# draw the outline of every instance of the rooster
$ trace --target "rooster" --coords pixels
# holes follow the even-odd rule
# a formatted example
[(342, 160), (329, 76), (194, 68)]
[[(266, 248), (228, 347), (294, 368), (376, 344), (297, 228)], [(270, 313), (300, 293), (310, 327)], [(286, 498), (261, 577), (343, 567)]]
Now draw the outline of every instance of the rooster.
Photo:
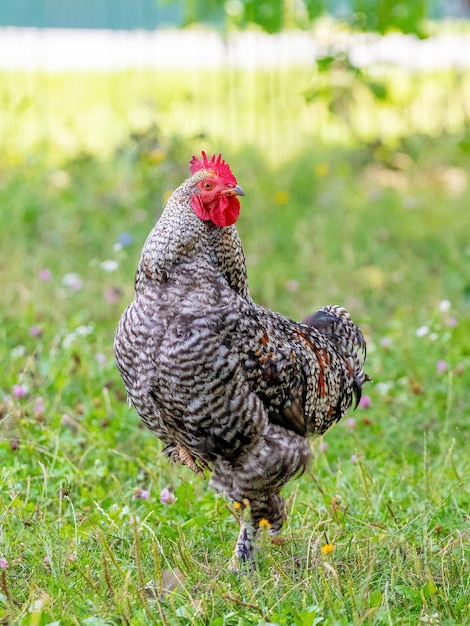
[(190, 163), (190, 177), (174, 191), (145, 243), (135, 277), (135, 298), (122, 315), (117, 329), (114, 346), (115, 359), (130, 401), (147, 427), (166, 445), (165, 454), (201, 475), (210, 470), (210, 486), (227, 497), (238, 510), (245, 509), (234, 554), (234, 563), (252, 562), (260, 527), (268, 527), (273, 536), (279, 533), (286, 515), (281, 489), (293, 476), (304, 470), (310, 455), (309, 436), (322, 434), (358, 402), (364, 382), (370, 378), (363, 371), (366, 350), (363, 335), (342, 306), (326, 306), (300, 323), (253, 303), (249, 293), (244, 252), (235, 224), (240, 212), (239, 197), (245, 194), (222, 156), (208, 158), (203, 151), (201, 159), (193, 157)]

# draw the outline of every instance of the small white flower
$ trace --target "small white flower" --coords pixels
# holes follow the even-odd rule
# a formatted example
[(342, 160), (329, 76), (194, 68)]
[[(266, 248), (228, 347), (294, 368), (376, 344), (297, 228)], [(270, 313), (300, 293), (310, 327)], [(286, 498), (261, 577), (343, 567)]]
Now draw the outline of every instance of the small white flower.
[(428, 334), (429, 332), (429, 327), (425, 325), (423, 325), (416, 330), (416, 336), (418, 337), (422, 337)]
[(62, 281), (63, 285), (75, 291), (81, 290), (83, 283), (81, 277), (76, 273), (71, 272), (64, 275)]
[(389, 392), (393, 387), (393, 382), (389, 381), (383, 381), (385, 382), (380, 382), (375, 384), (374, 386), (376, 390), (378, 390), (381, 394), (385, 395), (389, 393)]
[(62, 344), (64, 348), (67, 348), (76, 340), (77, 336), (75, 332), (73, 332), (64, 337)]
[(100, 266), (103, 271), (111, 273), (117, 270), (119, 266), (119, 264), (116, 260), (108, 259), (99, 264), (101, 265)]
[(417, 204), (417, 199), (413, 197), (409, 196), (403, 198), (402, 203), (403, 207), (408, 210), (416, 208)]
[(449, 311), (451, 307), (451, 304), (449, 300), (442, 300), (439, 304), (439, 310), (443, 313), (445, 313)]
[(82, 325), (78, 327), (64, 338), (62, 344), (64, 348), (69, 347), (78, 337), (90, 335), (94, 331), (94, 327), (93, 323), (88, 325)]
[(66, 171), (59, 169), (58, 170), (52, 171), (49, 176), (49, 180), (50, 184), (58, 189), (65, 189), (69, 187), (70, 183), (70, 175)]
[(38, 599), (34, 601), (31, 606), (31, 609), (33, 613), (39, 613), (42, 611), (44, 604), (44, 600), (40, 599)]
[(26, 353), (26, 349), (24, 345), (17, 345), (12, 349), (10, 354), (12, 358), (19, 358), (23, 357)]
[(439, 615), (437, 612), (435, 612), (431, 614), (425, 614), (420, 617), (420, 621), (424, 623), (438, 626), (440, 624)]
[(82, 325), (76, 328), (75, 331), (78, 337), (79, 336), (86, 336), (93, 333), (94, 329), (94, 324), (90, 324), (86, 325)]

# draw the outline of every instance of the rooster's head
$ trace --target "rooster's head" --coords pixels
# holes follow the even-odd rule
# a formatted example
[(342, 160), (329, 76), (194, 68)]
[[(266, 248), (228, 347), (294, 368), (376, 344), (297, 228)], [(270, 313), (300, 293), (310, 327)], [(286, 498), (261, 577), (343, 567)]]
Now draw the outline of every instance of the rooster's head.
[(244, 191), (237, 183), (236, 179), (232, 173), (230, 167), (222, 158), (221, 153), (217, 157), (213, 155), (209, 160), (203, 151), (201, 160), (194, 155), (190, 162), (190, 171), (193, 176), (194, 184), (191, 197), (191, 205), (196, 215), (204, 221), (210, 221), (221, 227), (234, 224), (238, 218), (240, 210), (240, 204), (237, 196), (244, 196)]

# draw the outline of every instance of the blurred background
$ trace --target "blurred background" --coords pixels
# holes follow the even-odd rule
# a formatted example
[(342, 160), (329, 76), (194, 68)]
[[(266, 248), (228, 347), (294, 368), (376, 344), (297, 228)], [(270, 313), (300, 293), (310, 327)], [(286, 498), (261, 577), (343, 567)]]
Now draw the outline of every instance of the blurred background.
[(297, 318), (325, 302), (339, 300), (378, 329), (396, 316), (424, 323), (427, 309), (446, 299), (467, 312), (470, 300), (468, 190), (470, 147), (470, 4), (464, 0), (375, 1), (369, 0), (226, 0), (153, 0), (123, 1), (21, 0), (0, 5), (0, 163), (2, 315), (14, 323), (9, 329), (19, 343), (32, 325), (62, 324), (67, 327), (90, 323), (103, 324), (102, 342), (109, 351), (118, 314), (132, 297), (132, 277), (143, 242), (169, 193), (186, 177), (188, 160), (193, 153), (222, 151), (247, 193), (239, 226), (245, 245), (253, 294), (257, 300)]

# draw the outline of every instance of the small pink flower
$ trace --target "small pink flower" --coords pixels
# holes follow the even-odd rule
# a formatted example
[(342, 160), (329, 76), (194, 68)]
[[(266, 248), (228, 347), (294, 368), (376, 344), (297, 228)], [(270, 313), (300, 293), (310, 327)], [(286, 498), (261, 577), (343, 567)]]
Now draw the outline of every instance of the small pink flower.
[(380, 346), (385, 350), (390, 350), (392, 346), (392, 339), (389, 337), (384, 337), (380, 339)]
[(9, 567), (9, 564), (6, 558), (5, 557), (1, 557), (0, 560), (0, 568), (5, 570), (6, 569)]
[(457, 326), (458, 325), (458, 321), (457, 318), (452, 316), (453, 317), (449, 317), (446, 321), (447, 326), (452, 327), (452, 328)]
[(150, 494), (149, 490), (139, 489), (141, 488), (136, 488), (134, 491), (134, 498), (137, 499), (148, 500), (150, 495)]
[(13, 394), (14, 398), (18, 399), (24, 397), (26, 397), (27, 393), (26, 389), (23, 385), (17, 384), (13, 386)]
[(110, 287), (105, 290), (103, 294), (106, 301), (112, 304), (119, 302), (122, 296), (122, 293), (120, 289), (116, 287)]
[(447, 365), (446, 361), (442, 360), (438, 360), (436, 366), (437, 372), (440, 373), (444, 373), (447, 369)]
[(69, 561), (74, 562), (78, 561), (77, 560), (77, 558), (76, 554), (72, 553), (68, 556)]
[(326, 441), (322, 440), (321, 440), (318, 445), (318, 448), (319, 452), (325, 452), (328, 448), (328, 444)]
[(465, 367), (462, 363), (458, 363), (455, 367), (454, 371), (454, 375), (457, 376), (461, 376), (465, 371)]
[(358, 460), (358, 456), (355, 454), (353, 454), (350, 459), (353, 464), (357, 464)]
[(44, 415), (45, 411), (45, 406), (44, 401), (42, 397), (37, 397), (34, 403), (33, 410), (35, 417), (39, 417)]
[(358, 407), (362, 409), (366, 409), (370, 407), (372, 403), (370, 397), (366, 395), (363, 395), (360, 400), (358, 406)]
[(39, 326), (35, 325), (34, 325), (30, 328), (29, 332), (30, 336), (39, 338), (41, 337), (43, 333), (41, 328)]
[(355, 419), (351, 417), (346, 420), (347, 429), (351, 431), (355, 429), (357, 427), (357, 423)]
[(41, 281), (48, 281), (51, 279), (52, 275), (50, 270), (46, 268), (42, 268), (39, 273), (39, 277)]
[(163, 504), (170, 504), (176, 501), (176, 497), (166, 488), (165, 488), (161, 491), (160, 496), (160, 502)]
[(295, 292), (298, 290), (299, 286), (299, 282), (293, 279), (289, 279), (285, 284), (285, 288), (289, 291), (291, 292)]
[(105, 353), (99, 352), (95, 354), (95, 357), (97, 362), (100, 366), (104, 366), (106, 364), (107, 360)]

